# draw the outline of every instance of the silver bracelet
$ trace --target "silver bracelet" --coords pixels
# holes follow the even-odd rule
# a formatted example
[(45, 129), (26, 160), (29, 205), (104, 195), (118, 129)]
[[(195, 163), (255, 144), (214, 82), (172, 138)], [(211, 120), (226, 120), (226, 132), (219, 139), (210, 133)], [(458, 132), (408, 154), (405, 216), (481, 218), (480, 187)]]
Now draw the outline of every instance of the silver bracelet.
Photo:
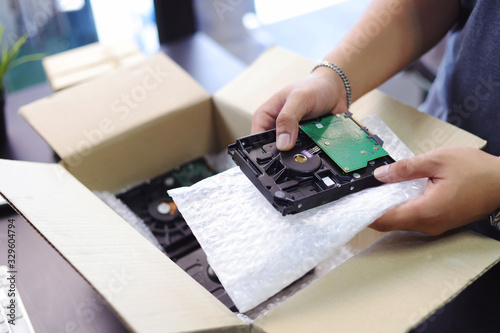
[(492, 226), (498, 230), (500, 230), (500, 209), (498, 209), (490, 215), (489, 216), (489, 221), (491, 225)]
[(327, 67), (333, 70), (339, 75), (343, 82), (345, 86), (347, 95), (347, 110), (349, 110), (351, 103), (352, 98), (351, 95), (351, 88), (350, 83), (347, 77), (340, 67), (335, 64), (331, 63), (327, 61), (323, 61), (319, 63), (312, 69), (311, 73), (319, 67)]

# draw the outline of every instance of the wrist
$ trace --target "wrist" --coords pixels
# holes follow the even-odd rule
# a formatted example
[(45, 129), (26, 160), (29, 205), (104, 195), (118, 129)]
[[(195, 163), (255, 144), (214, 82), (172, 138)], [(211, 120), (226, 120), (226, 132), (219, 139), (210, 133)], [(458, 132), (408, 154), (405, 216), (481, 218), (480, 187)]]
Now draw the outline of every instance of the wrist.
[(500, 198), (500, 158), (494, 157), (492, 165), (494, 171), (492, 175), (493, 192), (491, 197), (495, 198), (497, 202), (493, 203), (493, 206), (495, 210), (491, 211), (488, 217), (489, 221), (492, 226), (498, 230), (500, 230), (500, 202), (498, 198)]
[(310, 75), (313, 77), (318, 78), (325, 81), (327, 89), (337, 97), (337, 103), (340, 107), (341, 112), (348, 111), (352, 100), (351, 93), (351, 88), (350, 83), (348, 79), (342, 70), (337, 66), (335, 64), (324, 61), (314, 67)]

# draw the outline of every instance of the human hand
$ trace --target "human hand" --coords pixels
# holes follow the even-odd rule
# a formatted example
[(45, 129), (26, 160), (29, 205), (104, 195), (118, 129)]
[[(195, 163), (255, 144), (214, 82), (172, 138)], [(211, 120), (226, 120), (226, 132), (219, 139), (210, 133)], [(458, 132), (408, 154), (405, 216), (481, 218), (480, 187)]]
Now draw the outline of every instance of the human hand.
[(487, 216), (500, 207), (500, 158), (472, 148), (456, 147), (442, 148), (414, 157), (398, 161), (390, 165), (381, 167), (375, 170), (375, 177), (382, 182), (391, 183), (420, 178), (429, 178), (425, 192), (417, 197), (393, 209), (375, 221), (370, 227), (379, 231), (404, 230), (420, 231), (430, 235), (437, 235), (449, 230), (478, 220)]
[(294, 83), (275, 94), (256, 111), (252, 120), (252, 133), (256, 133), (272, 129), (276, 127), (277, 148), (281, 150), (290, 150), (295, 144), (298, 133), (298, 124), (301, 119), (310, 119), (320, 116), (329, 112), (338, 113), (347, 111), (346, 93), (344, 85), (338, 74), (329, 68), (319, 67), (312, 73), (306, 77)]

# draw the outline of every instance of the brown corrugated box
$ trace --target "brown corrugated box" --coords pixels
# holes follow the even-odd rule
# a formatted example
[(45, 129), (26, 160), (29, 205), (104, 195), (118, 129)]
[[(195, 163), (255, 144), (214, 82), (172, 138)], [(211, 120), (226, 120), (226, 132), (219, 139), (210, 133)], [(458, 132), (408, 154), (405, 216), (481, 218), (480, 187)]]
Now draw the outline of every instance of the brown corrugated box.
[[(114, 191), (155, 176), (196, 158), (222, 149), (238, 137), (249, 134), (252, 112), (278, 89), (308, 73), (313, 63), (279, 48), (273, 48), (266, 52), (239, 77), (211, 97), (183, 70), (164, 55), (157, 55), (135, 66), (117, 71), (107, 76), (60, 92), (22, 108), (20, 112), (63, 159), (59, 165), (1, 160), (0, 192), (88, 282), (104, 299), (130, 330), (138, 332), (343, 332), (399, 332), (408, 330), (430, 315), (500, 259), (500, 243), (467, 231), (456, 231), (441, 237), (432, 237), (410, 232), (393, 232), (378, 240), (381, 235), (367, 229), (350, 243), (363, 251), (258, 319), (251, 325), (244, 322), (152, 245), (95, 196), (90, 190)], [(359, 119), (376, 112), (415, 153), (446, 145), (485, 146), (485, 141), (450, 125), (426, 115), (374, 91), (354, 104), (352, 110)]]
[(49, 56), (45, 57), (42, 62), (48, 80), (54, 92), (91, 80), (120, 68), (134, 65), (145, 60), (146, 56), (138, 47), (136, 43), (132, 41), (125, 41), (115, 44), (109, 44), (94, 43)]

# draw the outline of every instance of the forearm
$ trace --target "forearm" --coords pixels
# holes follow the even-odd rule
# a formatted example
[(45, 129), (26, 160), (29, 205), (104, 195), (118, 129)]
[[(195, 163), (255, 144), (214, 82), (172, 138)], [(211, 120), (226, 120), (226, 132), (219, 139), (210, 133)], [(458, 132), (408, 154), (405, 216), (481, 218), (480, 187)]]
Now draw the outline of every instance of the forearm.
[[(457, 20), (459, 11), (460, 0), (374, 0), (358, 22), (342, 40), (337, 47), (326, 56), (325, 60), (335, 63), (341, 67), (351, 81), (353, 101), (375, 88), (395, 74), (409, 65), (441, 39)], [(322, 68), (318, 70), (324, 71), (329, 69)]]
[[(338, 65), (347, 76), (351, 84), (353, 101), (373, 89), (404, 68), (442, 38), (458, 18), (460, 4), (460, 0), (374, 0), (360, 20), (335, 49), (323, 59)], [(252, 133), (258, 132), (276, 127), (277, 147), (281, 150), (291, 150), (297, 139), (299, 121), (320, 116), (328, 112), (338, 113), (345, 112), (347, 108), (347, 91), (339, 75), (329, 68), (320, 66), (311, 74), (277, 92), (255, 112), (252, 122)]]

